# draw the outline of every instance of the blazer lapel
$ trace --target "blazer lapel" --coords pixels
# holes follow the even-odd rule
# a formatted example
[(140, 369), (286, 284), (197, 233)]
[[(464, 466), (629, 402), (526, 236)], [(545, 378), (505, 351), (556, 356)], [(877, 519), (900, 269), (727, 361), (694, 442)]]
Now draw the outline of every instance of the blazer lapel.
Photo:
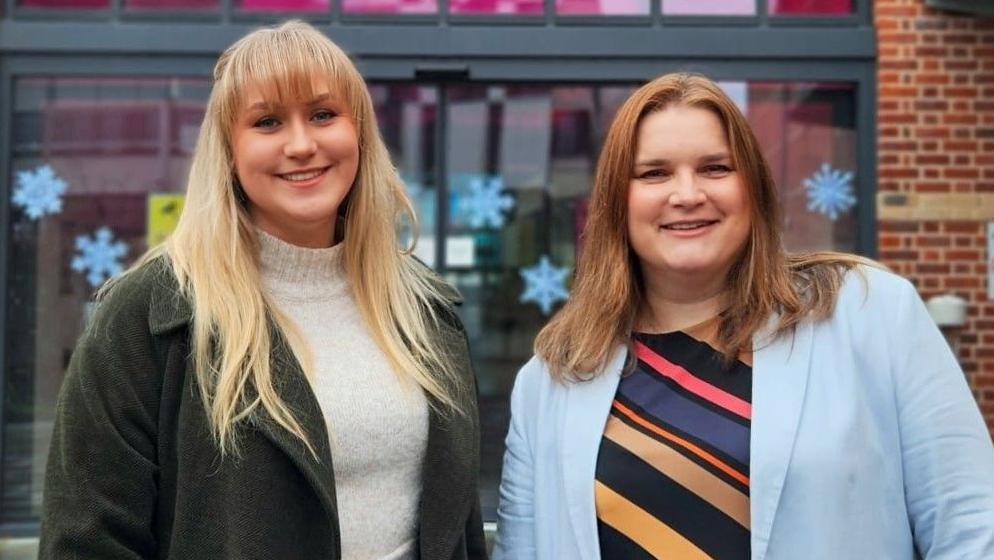
[[(754, 338), (753, 388), (751, 434), (750, 485), (751, 539), (753, 560), (761, 560), (765, 557), (781, 494), (796, 438), (809, 376), (814, 327), (810, 321), (803, 321), (797, 326), (793, 335), (784, 335), (771, 342), (767, 333)], [(775, 316), (770, 322), (765, 332), (771, 332), (776, 320)]]
[[(474, 375), (468, 361), (462, 364), (463, 379), (473, 385), (454, 392), (458, 403), (465, 414), (447, 411), (438, 411), (434, 406), (430, 409), (428, 438), (422, 474), (422, 494), (420, 510), (420, 530), (419, 535), (420, 559), (425, 560), (449, 559), (465, 531), (466, 517), (477, 495), (476, 481), (479, 468), (479, 430)], [(468, 346), (463, 333), (447, 327), (439, 337), (440, 343), (453, 348), (448, 355), (468, 357)]]
[(565, 414), (557, 431), (561, 434), (560, 465), (565, 487), (564, 494), (568, 503), (568, 514), (574, 537), (583, 560), (599, 559), (597, 534), (596, 511), (594, 497), (594, 481), (597, 456), (606, 421), (618, 385), (628, 349), (620, 345), (604, 370), (590, 381), (569, 383), (566, 388)]

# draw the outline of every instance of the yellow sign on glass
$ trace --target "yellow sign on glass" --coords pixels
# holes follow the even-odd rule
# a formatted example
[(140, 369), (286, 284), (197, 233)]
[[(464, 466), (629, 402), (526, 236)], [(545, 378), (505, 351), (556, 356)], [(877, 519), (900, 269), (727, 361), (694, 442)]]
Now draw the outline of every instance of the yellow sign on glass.
[(162, 242), (175, 228), (184, 205), (185, 195), (172, 193), (154, 193), (149, 195), (147, 203), (147, 247), (151, 248)]

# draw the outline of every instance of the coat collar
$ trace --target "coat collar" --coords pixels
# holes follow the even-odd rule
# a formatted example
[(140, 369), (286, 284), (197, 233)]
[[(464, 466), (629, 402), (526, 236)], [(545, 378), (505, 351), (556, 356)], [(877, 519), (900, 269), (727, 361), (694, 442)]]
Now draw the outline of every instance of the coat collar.
[[(751, 540), (753, 560), (765, 558), (800, 419), (808, 381), (814, 328), (810, 321), (800, 322), (792, 335), (770, 339), (777, 318), (773, 318), (762, 332), (754, 338), (750, 480)], [(615, 395), (627, 354), (625, 346), (619, 346), (609, 363), (596, 377), (587, 382), (571, 383), (566, 387), (566, 409), (562, 423), (554, 428), (561, 436), (560, 458), (570, 523), (582, 560), (599, 560), (593, 481), (595, 477), (597, 456), (606, 420)]]

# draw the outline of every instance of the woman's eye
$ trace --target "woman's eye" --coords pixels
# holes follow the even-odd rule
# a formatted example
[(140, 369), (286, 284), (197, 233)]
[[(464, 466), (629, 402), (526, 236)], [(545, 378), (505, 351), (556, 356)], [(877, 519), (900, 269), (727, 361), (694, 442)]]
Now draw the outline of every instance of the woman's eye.
[(328, 110), (319, 110), (314, 112), (312, 116), (313, 121), (322, 122), (330, 120), (336, 116), (335, 112)]
[(732, 169), (728, 166), (720, 164), (714, 165), (709, 165), (703, 168), (704, 174), (714, 177), (719, 177), (724, 176), (732, 172)]
[(275, 118), (266, 116), (259, 119), (253, 124), (253, 127), (260, 128), (272, 128), (279, 124)]
[(669, 174), (666, 170), (660, 169), (653, 169), (646, 171), (639, 175), (638, 178), (643, 179), (662, 179), (667, 178)]

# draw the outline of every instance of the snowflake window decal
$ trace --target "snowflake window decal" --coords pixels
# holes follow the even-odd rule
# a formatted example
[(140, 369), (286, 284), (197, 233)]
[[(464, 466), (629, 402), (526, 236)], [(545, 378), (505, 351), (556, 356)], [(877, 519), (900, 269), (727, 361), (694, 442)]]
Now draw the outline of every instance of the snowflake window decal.
[(564, 285), (569, 269), (565, 267), (557, 267), (552, 265), (548, 256), (542, 255), (537, 265), (521, 269), (519, 273), (525, 283), (525, 289), (520, 298), (521, 303), (532, 301), (537, 304), (544, 315), (549, 315), (555, 303), (566, 300), (569, 295)]
[(68, 188), (66, 182), (57, 176), (52, 168), (48, 165), (42, 165), (33, 170), (19, 171), (16, 176), (16, 183), (12, 198), (13, 204), (22, 208), (27, 216), (33, 220), (37, 220), (47, 214), (56, 214), (62, 211), (62, 197)]
[(857, 202), (852, 186), (853, 172), (834, 169), (827, 163), (823, 163), (818, 171), (803, 181), (808, 197), (807, 210), (821, 213), (834, 222), (840, 215), (849, 211)]
[(112, 231), (107, 227), (101, 227), (92, 236), (86, 235), (76, 236), (75, 243), (77, 254), (72, 260), (70, 266), (74, 271), (86, 273), (86, 278), (90, 285), (95, 288), (111, 277), (122, 272), (123, 268), (120, 259), (127, 253), (128, 247), (123, 241), (115, 241)]
[(503, 227), (505, 220), (504, 212), (510, 211), (514, 206), (514, 199), (505, 192), (503, 180), (500, 176), (486, 177), (477, 176), (470, 179), (465, 194), (460, 197), (458, 208), (461, 215), (472, 229), (488, 228), (497, 229)]

